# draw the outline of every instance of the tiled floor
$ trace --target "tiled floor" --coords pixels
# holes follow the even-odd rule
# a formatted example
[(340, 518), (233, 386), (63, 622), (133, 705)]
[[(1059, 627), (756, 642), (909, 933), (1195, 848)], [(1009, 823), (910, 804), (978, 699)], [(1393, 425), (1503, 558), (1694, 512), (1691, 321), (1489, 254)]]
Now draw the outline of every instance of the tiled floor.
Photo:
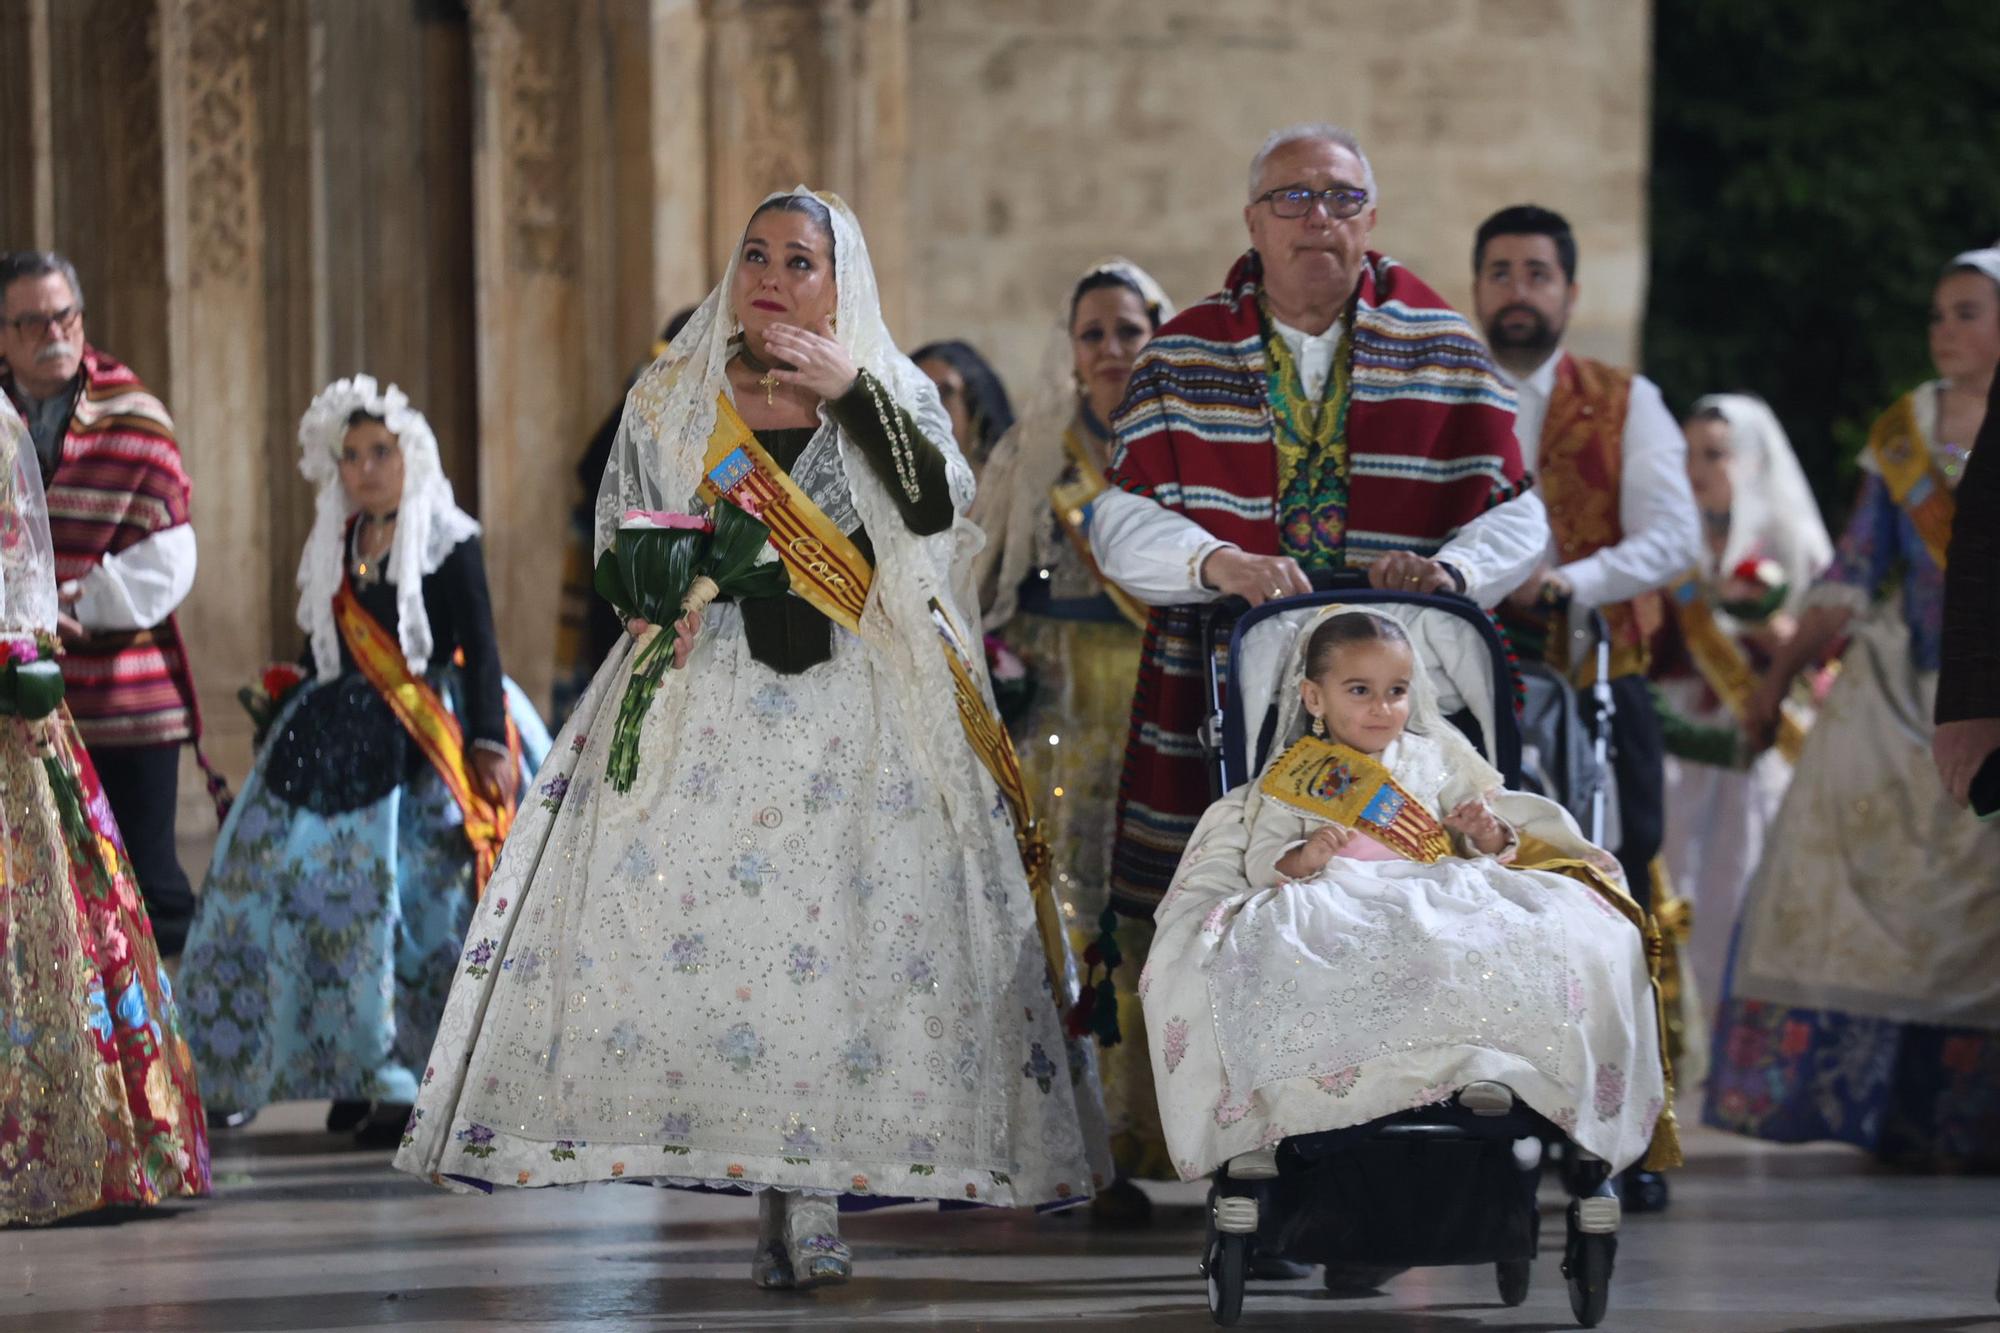
[[(1097, 1230), (1086, 1219), (895, 1209), (848, 1221), (859, 1274), (848, 1287), (803, 1297), (757, 1293), (746, 1279), (754, 1212), (749, 1202), (619, 1185), (478, 1199), (444, 1195), (389, 1171), (384, 1154), (356, 1152), (318, 1129), (323, 1106), (269, 1110), (252, 1129), (219, 1139), (216, 1198), (125, 1222), (0, 1233), (0, 1329), (115, 1330), (495, 1329), (1042, 1328), (1181, 1330), (1211, 1327), (1195, 1267), (1202, 1225), (1198, 1187), (1161, 1187), (1157, 1225), (1141, 1232)], [(2000, 1258), (2000, 1179), (1914, 1179), (1880, 1172), (1845, 1150), (1769, 1150), (1697, 1131), (1668, 1216), (1627, 1219), (1606, 1329), (1659, 1331), (1858, 1329), (1925, 1333), (2000, 1329), (1994, 1286)], [(1497, 1303), (1490, 1269), (1435, 1269), (1408, 1273), (1372, 1299), (1333, 1301), (1314, 1282), (1252, 1286), (1244, 1329), (1441, 1333), (1490, 1328), (1542, 1333), (1573, 1327), (1550, 1238), (1561, 1231), (1552, 1196), (1528, 1304), (1510, 1311)]]

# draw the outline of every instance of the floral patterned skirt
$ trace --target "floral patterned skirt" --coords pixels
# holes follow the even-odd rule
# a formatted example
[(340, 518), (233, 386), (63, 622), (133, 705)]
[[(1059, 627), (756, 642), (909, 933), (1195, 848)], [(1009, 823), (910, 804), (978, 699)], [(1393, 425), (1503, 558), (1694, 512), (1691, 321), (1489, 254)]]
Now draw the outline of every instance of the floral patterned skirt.
[(646, 719), (633, 787), (617, 792), (602, 777), (633, 653), (614, 654), (572, 716), (511, 839), (472, 928), (397, 1167), (456, 1188), (566, 1185), (613, 1179), (1026, 1205), (1088, 1198), (1093, 1182), (1076, 1073), (1060, 1030), (1005, 808), (981, 809), (970, 844), (955, 833), (937, 789), (917, 767), (899, 686), (857, 637), (836, 630), (833, 659), (799, 674), (780, 674), (751, 656), (735, 607), (713, 607), (685, 671), (667, 673)]
[(1754, 877), (1735, 940), (1703, 1114), (1712, 1125), (1777, 1141), (1846, 1141), (1908, 1166), (2000, 1168), (2000, 976), (1992, 962), (2000, 941), (2000, 827), (1982, 823), (1943, 792), (1929, 753), (1935, 674), (1916, 672), (1901, 622), (1879, 615), (1863, 623), (1803, 752)]
[(1704, 1107), (1705, 1120), (1716, 1127), (1779, 1142), (1842, 1141), (1861, 1147), (1894, 1164), (1925, 1170), (2000, 1170), (2000, 1034), (1793, 1008), (1757, 1001), (1731, 1000), (1719, 1019), (1716, 1049), (1724, 1056), (1710, 1076)]
[(0, 716), (0, 827), (8, 871), (0, 880), (0, 1224), (40, 1223), (110, 1205), (145, 1205), (209, 1192), (209, 1157), (204, 1114), (172, 992), (111, 813), (65, 708), (39, 723)]
[[(189, 1037), (210, 1105), (233, 1110), (254, 1109), (275, 1101), (326, 1098), (413, 1103), (422, 1062), (435, 1033), (473, 906), (473, 856), (461, 831), (462, 815), (443, 783), (427, 765), (405, 766), (401, 744), (359, 743), (351, 755), (330, 735), (294, 749), (329, 766), (383, 773), (384, 793), (331, 791), (357, 777), (349, 772), (321, 774), (306, 799), (294, 774), (273, 772), (296, 764), (283, 741), (303, 709), (327, 709), (350, 718), (362, 696), (337, 697), (355, 678), (308, 685), (288, 702), (222, 830), (180, 969)], [(524, 742), (524, 784), (548, 752), (549, 738), (533, 707), (509, 680), (507, 705)], [(441, 694), (453, 700), (457, 675), (447, 670)]]

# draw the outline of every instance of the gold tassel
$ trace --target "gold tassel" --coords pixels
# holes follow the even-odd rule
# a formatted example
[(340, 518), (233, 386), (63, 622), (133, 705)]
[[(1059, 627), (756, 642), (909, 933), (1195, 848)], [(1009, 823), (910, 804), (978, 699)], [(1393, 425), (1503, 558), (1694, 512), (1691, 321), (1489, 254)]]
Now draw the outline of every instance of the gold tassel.
[(1644, 934), (1654, 996), (1663, 1080), (1663, 1106), (1642, 1164), (1646, 1170), (1662, 1171), (1680, 1167), (1683, 1161), (1674, 1102), (1676, 1093), (1672, 1060), (1669, 1052), (1667, 1014), (1660, 976), (1665, 944), (1658, 921), (1649, 914), (1646, 919)]
[(1678, 1168), (1684, 1165), (1676, 1114), (1673, 1103), (1673, 1089), (1670, 1081), (1666, 1089), (1667, 1099), (1656, 1125), (1642, 1164), (1646, 1170), (1663, 1171)]

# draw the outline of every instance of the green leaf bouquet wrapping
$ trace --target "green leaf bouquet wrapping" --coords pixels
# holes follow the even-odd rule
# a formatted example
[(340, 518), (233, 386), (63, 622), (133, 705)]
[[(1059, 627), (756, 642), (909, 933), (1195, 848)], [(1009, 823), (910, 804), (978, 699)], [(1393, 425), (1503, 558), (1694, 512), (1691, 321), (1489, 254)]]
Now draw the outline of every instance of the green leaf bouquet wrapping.
[(700, 610), (720, 595), (740, 599), (781, 595), (789, 586), (789, 576), (782, 562), (756, 563), (769, 537), (769, 529), (756, 515), (725, 498), (706, 516), (636, 510), (627, 511), (611, 548), (599, 559), (594, 576), (595, 589), (626, 619), (639, 618), (654, 626), (640, 644), (616, 721), (605, 776), (617, 792), (629, 791), (636, 777), (642, 727), (662, 678), (672, 663), (677, 621)]

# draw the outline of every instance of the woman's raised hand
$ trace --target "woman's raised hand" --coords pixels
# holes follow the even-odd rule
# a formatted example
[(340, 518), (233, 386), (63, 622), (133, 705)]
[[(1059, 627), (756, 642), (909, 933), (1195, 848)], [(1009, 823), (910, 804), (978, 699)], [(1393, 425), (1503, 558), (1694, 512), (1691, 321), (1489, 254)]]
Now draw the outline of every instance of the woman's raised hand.
[(779, 382), (804, 389), (827, 401), (840, 398), (854, 385), (859, 371), (845, 349), (835, 338), (831, 316), (821, 320), (818, 330), (809, 330), (793, 325), (779, 323), (769, 326), (764, 335), (766, 351), (782, 365), (773, 368), (772, 373)]

